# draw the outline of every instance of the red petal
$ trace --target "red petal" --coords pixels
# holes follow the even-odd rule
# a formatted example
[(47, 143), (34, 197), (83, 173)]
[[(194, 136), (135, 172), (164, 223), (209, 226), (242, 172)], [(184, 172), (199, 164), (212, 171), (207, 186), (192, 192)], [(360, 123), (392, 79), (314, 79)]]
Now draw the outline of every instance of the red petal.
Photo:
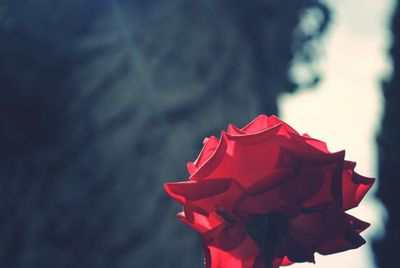
[(231, 224), (224, 224), (219, 226), (219, 227), (209, 231), (203, 234), (203, 240), (209, 245), (220, 249), (224, 251), (230, 251), (232, 250), (242, 243), (247, 235), (244, 228), (242, 224), (238, 222)]
[(252, 145), (260, 143), (270, 139), (277, 134), (281, 126), (280, 124), (269, 128), (261, 130), (257, 132), (253, 132), (244, 134), (232, 134), (228, 133), (228, 138), (229, 136), (230, 140), (236, 141), (242, 144), (250, 144)]
[[(227, 146), (226, 152), (215, 167), (211, 172), (204, 172), (208, 175), (202, 178), (219, 178), (222, 173), (225, 177), (229, 177), (233, 178), (246, 188), (273, 172), (275, 168), (277, 156), (279, 152), (281, 142), (288, 143), (291, 141), (279, 136), (275, 136), (274, 134), (276, 130), (270, 129), (267, 131), (253, 134), (238, 136), (227, 135)], [(249, 139), (262, 139), (263, 143), (248, 143)], [(198, 171), (199, 173), (202, 169), (201, 167)]]
[(321, 254), (325, 255), (332, 254), (345, 251), (350, 249), (354, 249), (359, 247), (364, 244), (365, 244), (365, 240), (358, 234), (366, 229), (369, 225), (369, 223), (364, 222), (348, 214), (343, 214), (345, 215), (346, 223), (345, 227), (342, 233), (339, 235), (323, 242), (323, 243), (319, 245), (317, 251)]
[(204, 233), (216, 228), (222, 224), (223, 224), (223, 220), (216, 214), (215, 213), (211, 213), (207, 216), (194, 212), (191, 212), (191, 216), (189, 217), (192, 219), (188, 219), (187, 216), (184, 211), (177, 213), (178, 218), (184, 223), (188, 225), (190, 227), (201, 233)]
[(287, 256), (284, 256), (281, 263), (281, 266), (286, 266), (290, 265), (294, 263), (293, 261), (289, 260)]
[(244, 195), (237, 204), (235, 211), (236, 215), (244, 216), (252, 214), (265, 214), (269, 213), (278, 208), (281, 201), (281, 195), (280, 188), (276, 187), (268, 192), (252, 196), (248, 195)]
[(200, 153), (197, 158), (193, 163), (194, 164), (196, 168), (198, 168), (205, 162), (209, 159), (216, 149), (219, 143), (219, 139), (214, 136), (212, 136), (209, 138), (204, 140), (204, 145)]
[(281, 146), (279, 158), (277, 162), (277, 166), (282, 167), (289, 167), (293, 166), (293, 161), (299, 161), (312, 164), (319, 165), (327, 165), (337, 161), (344, 161), (345, 154), (344, 150), (332, 153), (314, 152), (307, 151), (301, 150), (295, 150), (294, 149), (283, 146)]
[(333, 203), (327, 204), (325, 210), (321, 212), (300, 215), (296, 218), (289, 221), (289, 231), (285, 246), (288, 250), (287, 255), (291, 260), (296, 261), (291, 255), (297, 255), (300, 251), (308, 252), (314, 252), (316, 251), (322, 254), (331, 254), (359, 247), (366, 241), (357, 233), (366, 228), (368, 224), (342, 212), (341, 208)]
[[(284, 258), (277, 257), (274, 259), (272, 268), (278, 268), (281, 266), (287, 266), (292, 264), (295, 262), (290, 261), (287, 257), (287, 256), (282, 257)], [(265, 266), (263, 258), (260, 255), (256, 260), (256, 262), (253, 268), (265, 268)]]
[(259, 249), (251, 239), (247, 235), (244, 240), (234, 249), (230, 251), (224, 251), (218, 248), (212, 246), (208, 246), (210, 253), (211, 265), (208, 267), (213, 268), (252, 268), (254, 264), (255, 260), (259, 253)]
[(190, 175), (194, 173), (197, 169), (193, 162), (189, 162), (186, 164), (187, 170)]
[(269, 118), (266, 115), (262, 114), (258, 116), (252, 121), (247, 125), (240, 130), (246, 133), (253, 133), (261, 131), (266, 129), (267, 128), (268, 128), (267, 118)]
[(260, 179), (246, 189), (246, 193), (250, 195), (255, 195), (263, 193), (277, 186), (283, 182), (283, 181), (288, 179), (293, 176), (293, 174), (292, 169), (288, 168), (281, 168), (283, 169), (278, 169), (273, 172), (269, 174), (265, 177)]
[(366, 229), (370, 226), (370, 224), (359, 219), (351, 215), (345, 213), (345, 214), (347, 217), (348, 222), (353, 229), (358, 233), (360, 233)]
[(285, 241), (285, 247), (287, 251), (283, 252), (286, 255), (293, 261), (297, 262), (301, 259), (305, 261), (310, 258), (310, 256), (322, 242), (334, 238), (343, 231), (345, 224), (344, 217), (338, 209), (331, 206), (327, 206), (324, 211), (319, 213), (301, 214), (296, 218), (289, 221), (289, 230), (287, 238)]
[[(287, 266), (292, 264), (295, 262), (290, 261), (287, 257), (287, 256), (282, 257), (284, 258), (277, 257), (273, 260), (273, 264), (272, 267), (274, 268), (278, 268), (281, 266)], [(253, 268), (265, 268), (265, 265), (263, 257), (260, 254), (256, 260), (256, 262)]]
[(303, 137), (305, 142), (315, 148), (323, 152), (328, 153), (329, 153), (329, 151), (325, 142), (321, 141), (320, 140), (309, 137)]
[[(226, 152), (228, 144), (227, 141), (226, 132), (222, 132), (221, 137), (217, 146), (210, 156), (198, 166), (198, 169), (190, 176), (190, 180), (200, 180), (206, 178), (218, 165), (223, 158)], [(207, 143), (208, 144), (209, 140)]]
[(323, 171), (323, 175), (322, 184), (318, 192), (304, 203), (304, 207), (311, 207), (320, 205), (322, 203), (332, 202), (333, 201), (341, 205), (342, 197), (341, 176), (342, 164), (342, 160), (340, 160), (321, 167), (321, 171)]
[(296, 218), (290, 221), (290, 233), (295, 236), (299, 234), (307, 236), (312, 240), (318, 240), (323, 239), (326, 237), (334, 236), (342, 231), (344, 227), (347, 222), (345, 214), (333, 203), (325, 204), (324, 209), (320, 212), (311, 213), (307, 214), (301, 214)]
[(229, 124), (227, 129), (227, 133), (231, 135), (241, 135), (246, 133), (244, 132), (232, 124)]
[[(183, 204), (185, 203), (185, 200), (191, 201), (195, 201), (201, 199), (202, 199), (225, 192), (229, 187), (232, 181), (231, 179), (213, 179), (215, 180), (199, 181), (187, 181), (171, 183), (166, 183), (165, 188), (168, 194), (175, 199)], [(179, 200), (184, 200), (183, 203)]]
[(344, 150), (336, 153), (308, 152), (290, 149), (292, 148), (283, 147), (280, 150), (277, 167), (290, 167), (298, 171), (294, 179), (288, 182), (286, 191), (292, 193), (288, 199), (294, 202), (300, 202), (305, 201), (304, 206), (308, 207), (315, 206), (321, 203), (330, 202), (334, 200), (340, 204), (342, 199), (341, 196), (342, 187), (341, 178), (341, 174), (344, 158)]
[(288, 124), (278, 118), (274, 116), (269, 117), (269, 123), (276, 125), (274, 124), (281, 124), (285, 127), (282, 128), (285, 129), (288, 134), (300, 136), (300, 134), (293, 128)]
[(351, 242), (347, 239), (342, 237), (337, 237), (322, 244), (317, 248), (317, 252), (323, 255), (326, 255), (333, 254), (357, 248), (364, 244), (365, 244), (365, 240), (359, 235), (358, 234), (354, 234), (354, 239), (353, 237)]
[[(327, 180), (324, 171), (323, 167), (307, 164), (302, 164), (299, 169), (299, 170), (282, 188), (282, 196), (288, 200), (293, 204), (297, 204), (301, 207), (307, 199), (310, 207), (315, 203), (321, 203), (326, 202), (332, 200), (332, 196), (331, 192), (330, 185), (325, 185)], [(320, 196), (316, 198), (316, 196)]]
[(347, 210), (356, 207), (361, 201), (372, 186), (373, 186), (375, 179), (371, 178), (364, 177), (360, 175), (354, 171), (354, 167), (351, 168), (343, 170), (342, 178), (343, 196), (343, 210)]
[(311, 137), (307, 134), (300, 135), (298, 134), (291, 134), (292, 137), (299, 142), (302, 143), (306, 144), (311, 151), (320, 151), (326, 153), (330, 153), (325, 142), (315, 139)]
[(293, 128), (275, 116), (274, 115), (269, 117), (263, 114), (257, 117), (251, 122), (247, 125), (241, 129), (241, 131), (249, 134), (259, 132), (277, 125), (280, 124), (284, 125), (284, 128), (289, 132), (299, 134)]
[(165, 184), (165, 189), (170, 196), (182, 204), (196, 211), (201, 211), (205, 214), (216, 211), (223, 211), (229, 213), (232, 211), (235, 206), (237, 201), (243, 192), (243, 188), (232, 179), (211, 179), (213, 180), (191, 181)]
[(290, 198), (283, 189), (292, 180), (293, 174), (292, 169), (280, 169), (255, 183), (246, 189), (245, 193), (237, 204), (235, 212), (242, 216), (253, 214), (266, 214), (274, 210), (279, 211), (283, 209), (282, 213), (290, 214), (290, 211), (286, 211), (287, 207), (286, 206), (285, 199)]

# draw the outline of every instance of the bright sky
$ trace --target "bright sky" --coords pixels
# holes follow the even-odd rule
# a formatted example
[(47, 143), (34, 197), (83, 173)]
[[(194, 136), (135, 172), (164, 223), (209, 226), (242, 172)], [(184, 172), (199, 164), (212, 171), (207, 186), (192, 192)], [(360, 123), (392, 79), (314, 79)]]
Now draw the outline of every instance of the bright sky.
[[(300, 132), (305, 132), (316, 138), (326, 141), (331, 151), (346, 149), (346, 158), (357, 162), (356, 171), (365, 176), (377, 177), (377, 150), (375, 141), (382, 113), (382, 101), (380, 81), (389, 75), (391, 70), (390, 61), (386, 53), (390, 44), (390, 34), (387, 27), (389, 24), (395, 0), (327, 0), (333, 12), (333, 21), (327, 34), (322, 43), (322, 50), (324, 55), (320, 58), (317, 68), (322, 71), (323, 79), (316, 89), (299, 91), (295, 94), (285, 94), (279, 99), (280, 117)], [(316, 255), (316, 265), (310, 264), (294, 264), (293, 268), (319, 267), (330, 268), (375, 268), (370, 247), (366, 245), (359, 249), (329, 256)], [(373, 225), (363, 233), (366, 238), (382, 234), (385, 211), (370, 192), (358, 208), (354, 209), (349, 213)], [(301, 79), (302, 72), (301, 68), (295, 68), (293, 73)]]

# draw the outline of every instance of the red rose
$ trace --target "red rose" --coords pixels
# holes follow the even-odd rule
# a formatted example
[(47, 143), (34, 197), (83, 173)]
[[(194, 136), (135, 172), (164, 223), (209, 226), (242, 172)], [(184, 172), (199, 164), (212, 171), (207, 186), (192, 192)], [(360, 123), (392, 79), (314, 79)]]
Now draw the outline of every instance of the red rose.
[(301, 135), (287, 124), (274, 116), (261, 115), (241, 130), (229, 124), (227, 132), (223, 131), (219, 139), (213, 136), (204, 140), (204, 146), (197, 159), (187, 165), (190, 176), (188, 181), (172, 183), (167, 183), (165, 187), (168, 194), (183, 205), (183, 211), (178, 214), (179, 219), (202, 234), (205, 256), (205, 266), (213, 268), (266, 268), (292, 264), (294, 262), (314, 262), (314, 253), (330, 254), (356, 248), (366, 242), (359, 234), (370, 225), (344, 212), (347, 210), (356, 207), (373, 184), (374, 179), (361, 176), (354, 171), (355, 163), (344, 160), (345, 151), (333, 153), (329, 152), (324, 142), (312, 138), (306, 134)]

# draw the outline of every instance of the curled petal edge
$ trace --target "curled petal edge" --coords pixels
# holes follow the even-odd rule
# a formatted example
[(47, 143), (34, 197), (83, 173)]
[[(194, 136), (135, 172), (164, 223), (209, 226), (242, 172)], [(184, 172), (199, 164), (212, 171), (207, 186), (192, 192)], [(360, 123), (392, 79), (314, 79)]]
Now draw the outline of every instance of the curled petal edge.
[(201, 164), (198, 168), (189, 178), (189, 180), (202, 180), (202, 179), (207, 177), (218, 165), (222, 159), (226, 152), (228, 144), (228, 140), (227, 135), (225, 131), (224, 130), (221, 134), (221, 139), (220, 137), (219, 142), (215, 150), (212, 154), (205, 162)]

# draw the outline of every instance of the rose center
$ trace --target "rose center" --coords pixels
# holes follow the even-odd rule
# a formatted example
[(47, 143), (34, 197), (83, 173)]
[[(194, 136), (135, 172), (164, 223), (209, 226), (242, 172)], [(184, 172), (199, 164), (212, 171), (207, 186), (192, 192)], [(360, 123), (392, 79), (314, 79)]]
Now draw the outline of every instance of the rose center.
[(245, 221), (245, 225), (246, 231), (253, 240), (258, 246), (261, 254), (264, 259), (265, 267), (268, 268), (272, 268), (272, 264), (275, 257), (275, 251), (277, 246), (281, 241), (283, 237), (287, 234), (288, 230), (288, 217), (278, 213), (273, 212), (265, 215), (256, 214), (252, 215)]

